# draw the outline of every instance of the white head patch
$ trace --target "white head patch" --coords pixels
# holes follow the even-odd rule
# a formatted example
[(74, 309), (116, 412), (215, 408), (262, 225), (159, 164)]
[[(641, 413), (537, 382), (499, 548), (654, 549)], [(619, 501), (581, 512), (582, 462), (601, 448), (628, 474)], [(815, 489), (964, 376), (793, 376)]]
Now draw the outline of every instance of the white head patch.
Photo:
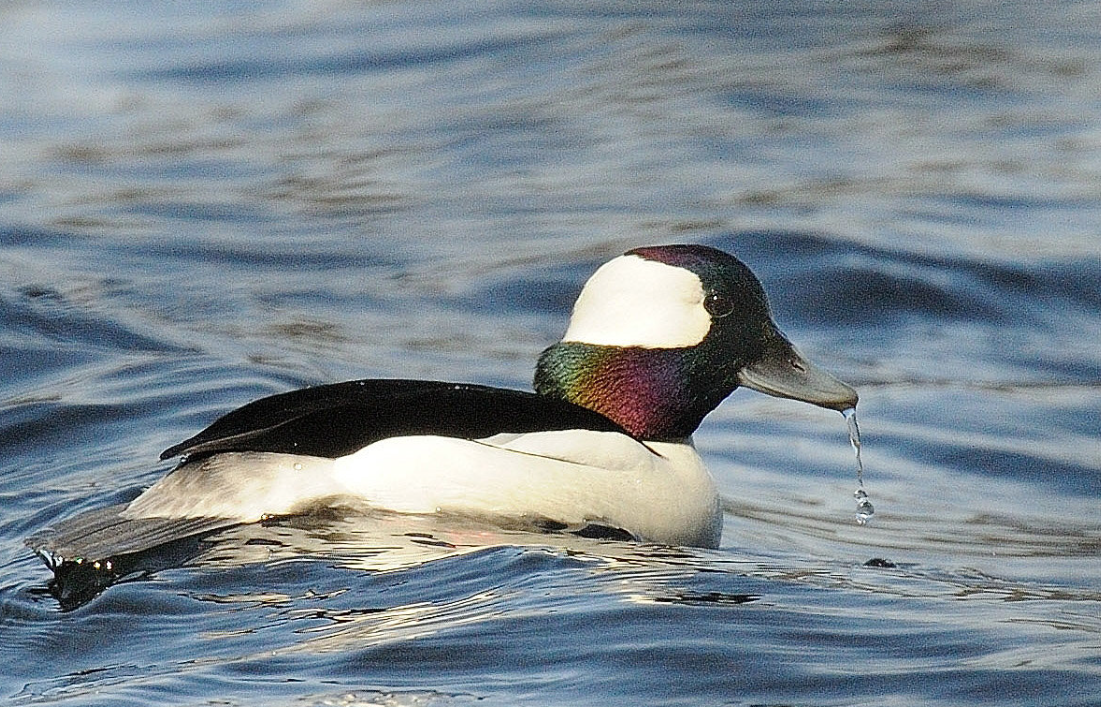
[(575, 305), (568, 329), (562, 341), (614, 346), (636, 346), (648, 348), (677, 348), (694, 346), (703, 340), (711, 327), (711, 318), (703, 305), (705, 293), (699, 277), (688, 270), (632, 255), (624, 255), (616, 258), (601, 266), (586, 283)]

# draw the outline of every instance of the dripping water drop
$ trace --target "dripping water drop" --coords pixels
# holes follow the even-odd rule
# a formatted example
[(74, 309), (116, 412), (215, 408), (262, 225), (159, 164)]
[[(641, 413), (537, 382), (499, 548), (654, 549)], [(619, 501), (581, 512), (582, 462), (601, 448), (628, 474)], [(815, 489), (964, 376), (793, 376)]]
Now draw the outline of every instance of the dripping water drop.
[(855, 407), (846, 409), (842, 412), (847, 422), (850, 443), (854, 451), (856, 462), (858, 487), (854, 493), (854, 497), (857, 503), (856, 518), (858, 525), (865, 525), (874, 513), (874, 508), (864, 489), (863, 478), (863, 467), (861, 453), (861, 443), (860, 434)]

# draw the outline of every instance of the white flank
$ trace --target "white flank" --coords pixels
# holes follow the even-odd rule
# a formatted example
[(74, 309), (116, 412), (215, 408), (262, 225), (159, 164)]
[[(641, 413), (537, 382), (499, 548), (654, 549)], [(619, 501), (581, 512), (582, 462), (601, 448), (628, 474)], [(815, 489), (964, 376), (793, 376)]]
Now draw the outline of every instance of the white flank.
[(600, 267), (586, 283), (575, 305), (568, 329), (562, 341), (612, 346), (635, 346), (649, 348), (677, 348), (694, 346), (702, 341), (710, 329), (712, 319), (703, 306), (704, 292), (698, 276), (688, 270), (630, 255), (617, 257)]
[(158, 481), (132, 502), (122, 515), (127, 518), (165, 517), (170, 518), (220, 517), (253, 523), (268, 515), (281, 515), (297, 512), (325, 497), (344, 495), (345, 490), (335, 479), (333, 460), (299, 455), (261, 452), (228, 452), (182, 465)]
[(570, 523), (598, 522), (627, 530), (647, 540), (669, 544), (717, 547), (721, 531), (722, 519), (716, 486), (691, 443), (641, 443), (618, 433), (573, 430), (498, 436), (480, 441), (427, 436), (389, 438), (335, 461), (335, 474), (350, 494), (380, 508), (407, 513), (453, 512), (491, 516), (541, 518)]

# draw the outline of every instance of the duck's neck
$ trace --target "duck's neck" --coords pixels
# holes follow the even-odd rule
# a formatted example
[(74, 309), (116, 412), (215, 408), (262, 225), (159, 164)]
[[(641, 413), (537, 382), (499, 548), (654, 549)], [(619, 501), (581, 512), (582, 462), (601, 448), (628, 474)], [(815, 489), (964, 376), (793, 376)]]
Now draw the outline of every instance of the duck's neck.
[(534, 386), (538, 393), (572, 402), (600, 413), (617, 423), (638, 439), (649, 440), (685, 439), (693, 433), (705, 415), (715, 408), (736, 386), (735, 377), (713, 369), (700, 370), (700, 366), (709, 367), (709, 362), (701, 361), (688, 350), (604, 346), (573, 342), (560, 342), (544, 351), (537, 364)]

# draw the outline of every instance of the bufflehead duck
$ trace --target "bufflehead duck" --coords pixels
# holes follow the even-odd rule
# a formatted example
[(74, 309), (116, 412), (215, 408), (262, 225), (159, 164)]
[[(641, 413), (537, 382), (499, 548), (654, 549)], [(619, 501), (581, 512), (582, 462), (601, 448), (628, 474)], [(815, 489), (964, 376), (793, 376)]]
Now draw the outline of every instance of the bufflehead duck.
[(233, 525), (302, 512), (346, 499), (402, 514), (458, 513), (572, 529), (596, 526), (620, 530), (637, 539), (665, 544), (717, 547), (723, 519), (716, 485), (694, 448), (691, 437), (703, 418), (739, 386), (840, 411), (856, 407), (856, 391), (802, 358), (773, 322), (762, 285), (745, 264), (725, 252), (696, 244), (636, 248), (600, 267), (582, 288), (563, 339), (545, 350), (537, 361), (533, 393), (461, 383), (387, 379), (354, 381), (303, 389), (263, 398), (230, 412), (193, 437), (166, 450), (161, 459), (182, 457), (177, 467), (130, 503), (87, 512), (32, 537), (27, 543), (56, 571), (62, 564), (98, 561)]

